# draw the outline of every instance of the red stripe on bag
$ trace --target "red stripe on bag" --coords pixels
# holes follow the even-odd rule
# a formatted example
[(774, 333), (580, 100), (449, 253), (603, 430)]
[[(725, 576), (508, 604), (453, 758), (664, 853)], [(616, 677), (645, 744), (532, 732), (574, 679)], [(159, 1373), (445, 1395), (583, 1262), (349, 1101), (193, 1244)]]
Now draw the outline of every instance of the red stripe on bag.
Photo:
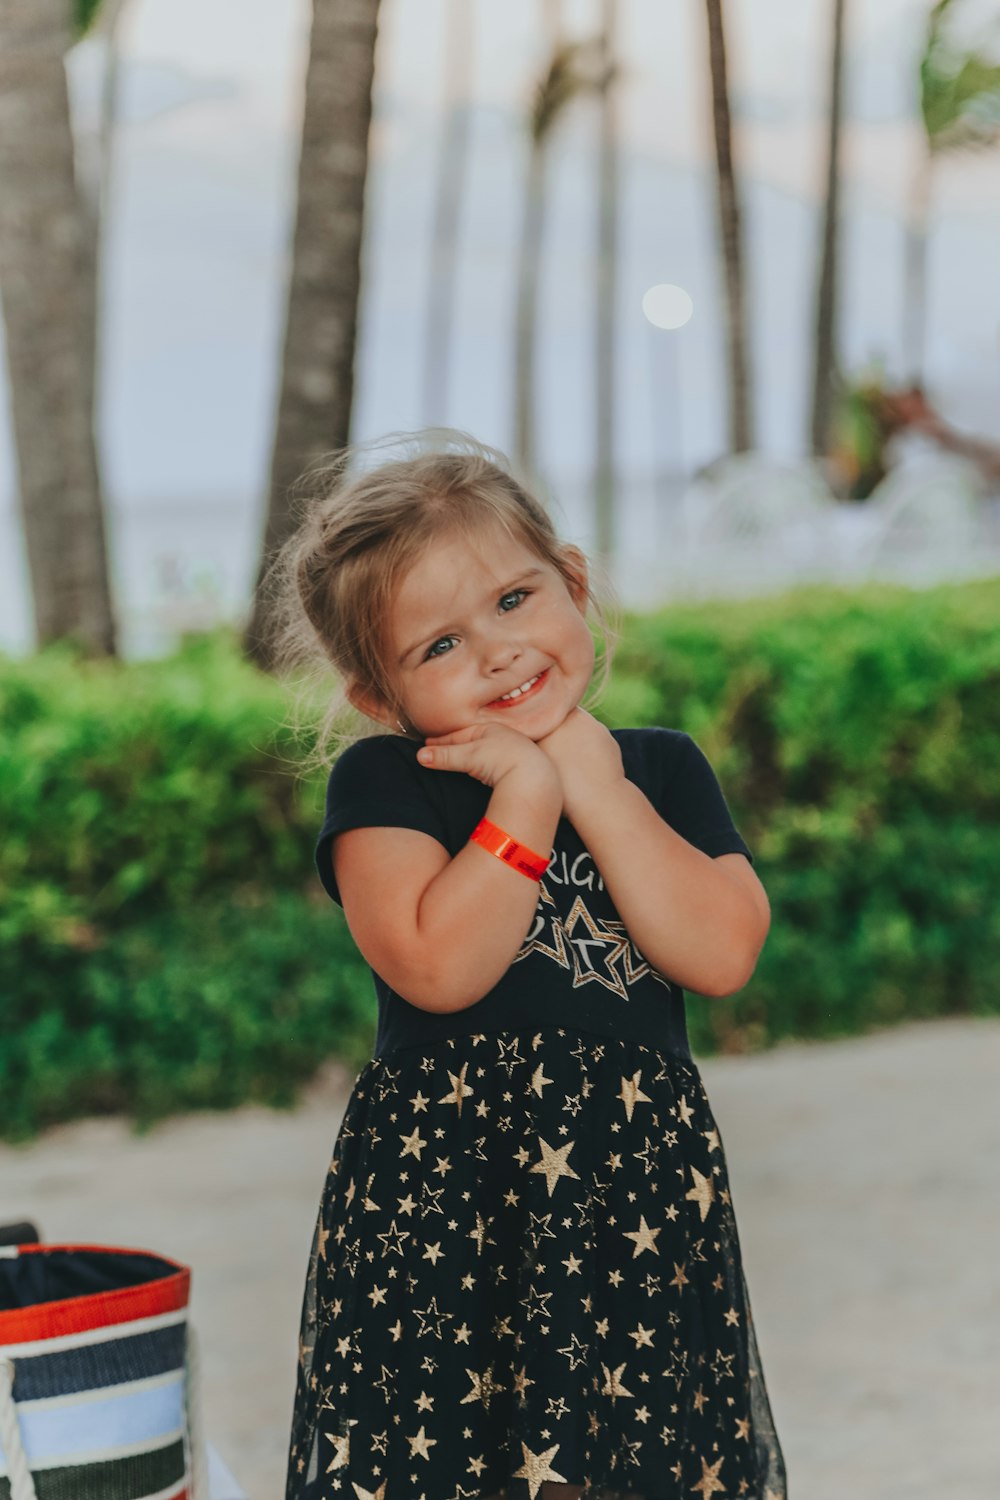
[(174, 1272), (140, 1285), (37, 1304), (0, 1313), (0, 1343), (26, 1343), (78, 1333), (152, 1317), (187, 1308), (190, 1295), (190, 1269), (168, 1258), (150, 1251), (88, 1244), (26, 1244), (18, 1248), (19, 1257), (56, 1251), (87, 1251), (117, 1256), (136, 1255), (177, 1268)]

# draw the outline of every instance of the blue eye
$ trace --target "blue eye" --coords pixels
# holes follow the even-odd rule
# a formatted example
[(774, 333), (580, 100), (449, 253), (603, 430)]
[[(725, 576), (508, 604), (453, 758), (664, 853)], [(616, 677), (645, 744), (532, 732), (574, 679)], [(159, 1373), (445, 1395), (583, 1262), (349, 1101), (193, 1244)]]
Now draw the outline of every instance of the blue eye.
[[(520, 588), (501, 596), (500, 603), (503, 613), (509, 613), (520, 605), (524, 597), (530, 594), (531, 590)], [(438, 652), (437, 647), (454, 640), (455, 636), (444, 636), (430, 646), (426, 652), (424, 660), (435, 658), (450, 652)], [(509, 610), (503, 608), (506, 601), (512, 599), (516, 601)]]

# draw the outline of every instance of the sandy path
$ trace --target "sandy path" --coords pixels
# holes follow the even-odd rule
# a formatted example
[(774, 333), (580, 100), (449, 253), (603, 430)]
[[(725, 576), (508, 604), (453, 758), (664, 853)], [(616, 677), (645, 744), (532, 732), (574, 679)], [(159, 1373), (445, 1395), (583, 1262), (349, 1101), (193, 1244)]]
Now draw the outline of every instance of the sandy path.
[[(756, 1057), (706, 1059), (701, 1066), (726, 1150), (762, 1359), (788, 1467), (792, 1500), (941, 1500), (995, 1500), (1000, 1490), (1000, 1271), (1000, 1020), (950, 1020), (910, 1026), (848, 1042), (786, 1046)], [(57, 1128), (29, 1148), (0, 1148), (0, 1220), (34, 1218), (48, 1240), (136, 1245), (176, 1257), (194, 1269), (193, 1314), (202, 1347), (206, 1432), (254, 1500), (280, 1500), (293, 1388), (300, 1295), (317, 1203), (352, 1074), (333, 1066), (292, 1115), (251, 1107), (228, 1114), (187, 1116), (138, 1138), (118, 1119)]]

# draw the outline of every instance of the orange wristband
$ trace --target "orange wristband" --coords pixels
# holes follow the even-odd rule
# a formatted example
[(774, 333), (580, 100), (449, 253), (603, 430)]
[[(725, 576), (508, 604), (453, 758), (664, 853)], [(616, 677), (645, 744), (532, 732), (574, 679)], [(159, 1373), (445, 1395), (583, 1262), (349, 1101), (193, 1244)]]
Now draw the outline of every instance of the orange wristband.
[(475, 842), (530, 879), (540, 881), (550, 862), (514, 839), (490, 821), (484, 817), (471, 833), (470, 840)]

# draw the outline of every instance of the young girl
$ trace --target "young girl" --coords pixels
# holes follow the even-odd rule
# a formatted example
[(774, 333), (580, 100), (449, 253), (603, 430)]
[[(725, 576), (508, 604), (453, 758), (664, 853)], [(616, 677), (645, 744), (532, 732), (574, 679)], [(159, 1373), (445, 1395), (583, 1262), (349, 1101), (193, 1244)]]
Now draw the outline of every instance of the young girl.
[(607, 730), (581, 706), (596, 662), (586, 609), (594, 599), (583, 553), (558, 541), (548, 516), (493, 451), (455, 434), (449, 451), (418, 452), (348, 478), (343, 465), (283, 554), (286, 600), (302, 615), (356, 710), (381, 731), (356, 740), (335, 760), (316, 855), (319, 874), (371, 968), (380, 1008), (375, 1054), (358, 1075), (335, 1143), (307, 1269), (286, 1500), (674, 1500), (695, 1495), (784, 1500), (785, 1478), (754, 1335), (722, 1143), (687, 1042), (683, 990), (725, 996), (748, 981), (769, 926), (768, 903), (710, 765), (692, 738), (672, 728)]

